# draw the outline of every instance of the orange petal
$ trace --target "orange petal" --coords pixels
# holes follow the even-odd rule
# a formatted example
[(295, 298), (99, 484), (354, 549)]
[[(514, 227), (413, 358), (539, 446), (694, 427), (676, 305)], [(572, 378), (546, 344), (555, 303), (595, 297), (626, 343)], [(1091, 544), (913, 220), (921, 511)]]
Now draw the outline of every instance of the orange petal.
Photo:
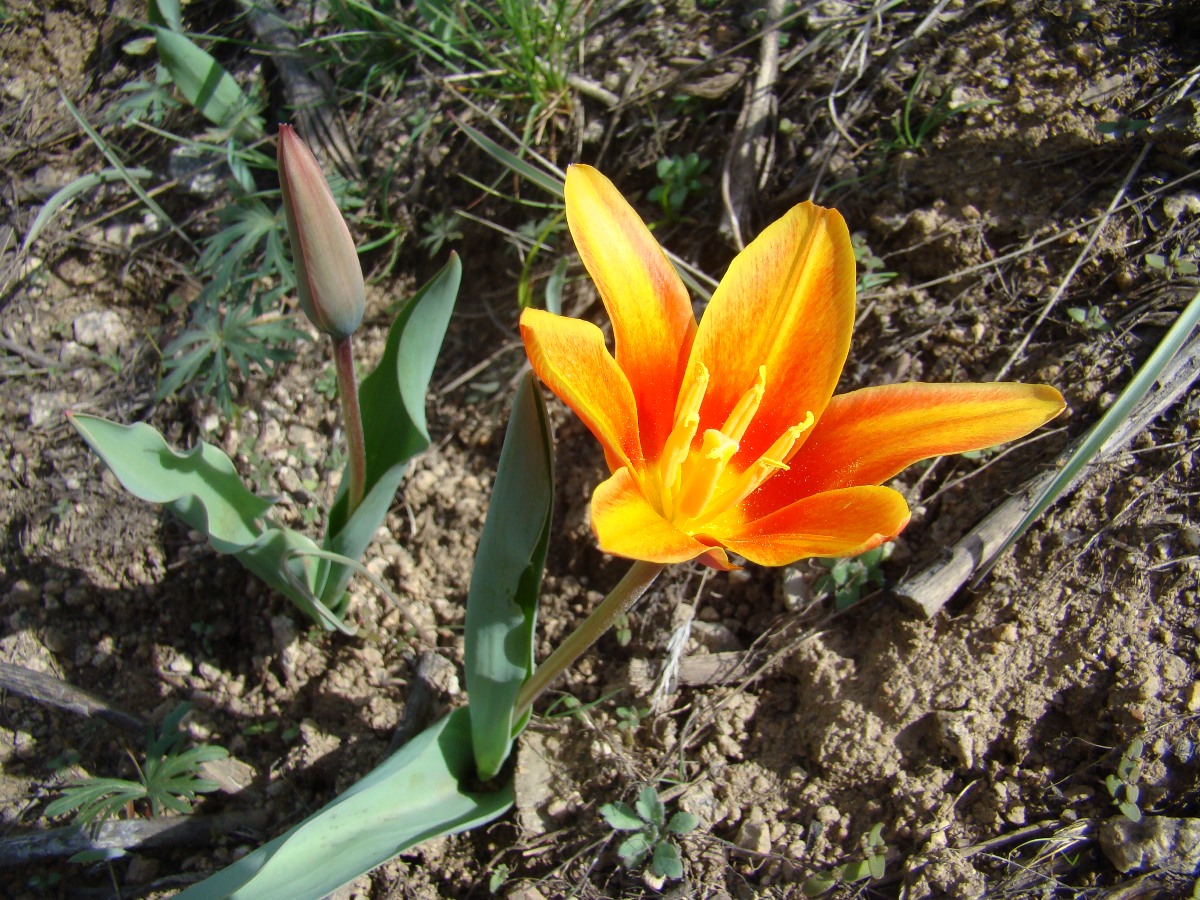
[(526, 309), (520, 317), (520, 329), (531, 366), (542, 382), (574, 411), (602, 444), (611, 468), (630, 467), (639, 472), (643, 469), (643, 457), (639, 440), (637, 411), (628, 381), (608, 351), (601, 330), (591, 323), (534, 309)]
[(841, 215), (806, 202), (795, 207), (761, 233), (731, 264), (701, 320), (689, 365), (705, 364), (712, 376), (701, 414), (700, 430), (720, 427), (741, 396), (754, 385), (760, 366), (765, 366), (765, 393), (759, 409), (742, 442), (739, 459), (757, 459), (788, 427), (804, 421), (809, 410), (819, 417), (835, 387), (848, 352), (854, 316), (855, 290), (855, 261), (849, 235)]
[(806, 557), (841, 557), (858, 555), (895, 538), (909, 521), (909, 510), (903, 496), (889, 488), (868, 485), (827, 492), (804, 498), (759, 519), (736, 527), (731, 535), (714, 534), (714, 538), (730, 550), (753, 562), (773, 566), (786, 565)]
[(574, 165), (567, 170), (565, 190), (567, 221), (581, 257), (598, 289), (613, 326), (616, 359), (633, 389), (645, 452), (655, 458), (673, 427), (674, 403), (697, 327), (687, 291), (650, 231), (610, 181), (590, 166)]
[(777, 475), (746, 503), (748, 516), (778, 506), (782, 500), (853, 485), (881, 484), (911, 464), (931, 456), (975, 450), (1022, 437), (1061, 413), (1065, 406), (1061, 393), (1049, 386), (1008, 383), (976, 384), (905, 384), (871, 387), (834, 397), (813, 430), (811, 438), (790, 461), (790, 470)]
[(607, 480), (601, 483), (593, 493), (591, 504), (591, 523), (600, 547), (604, 552), (623, 557), (662, 563), (685, 562), (715, 551), (717, 555), (705, 557), (708, 565), (711, 559), (729, 565), (720, 550), (697, 540), (670, 524), (644, 497), (635, 479), (627, 469), (619, 469)]

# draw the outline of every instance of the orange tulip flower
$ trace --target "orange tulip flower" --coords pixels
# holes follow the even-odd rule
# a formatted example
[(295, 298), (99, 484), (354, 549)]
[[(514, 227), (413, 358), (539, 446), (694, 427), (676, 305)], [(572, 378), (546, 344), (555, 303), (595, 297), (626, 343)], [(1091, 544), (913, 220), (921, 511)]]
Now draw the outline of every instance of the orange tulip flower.
[(590, 520), (602, 551), (661, 564), (697, 560), (719, 569), (732, 568), (726, 549), (760, 565), (784, 565), (806, 557), (854, 556), (895, 538), (911, 518), (904, 496), (880, 484), (923, 458), (989, 447), (1027, 434), (1064, 410), (1063, 396), (1050, 386), (1014, 384), (894, 384), (832, 395), (848, 353), (855, 308), (855, 261), (846, 225), (838, 212), (806, 203), (794, 207), (735, 257), (697, 326), (686, 289), (648, 229), (610, 181), (591, 167), (574, 165), (566, 177), (566, 215), (573, 238), (612, 321), (615, 356), (608, 351), (602, 330), (588, 322), (527, 308), (519, 324), (532, 367), (542, 381), (578, 414), (603, 446), (611, 476), (593, 492)]

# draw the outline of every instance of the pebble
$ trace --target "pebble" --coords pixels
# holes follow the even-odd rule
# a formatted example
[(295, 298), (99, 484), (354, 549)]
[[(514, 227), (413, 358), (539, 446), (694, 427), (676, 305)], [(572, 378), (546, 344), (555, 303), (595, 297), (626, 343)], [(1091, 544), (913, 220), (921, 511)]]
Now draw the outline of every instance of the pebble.
[(1160, 870), (1193, 876), (1200, 867), (1200, 819), (1147, 816), (1136, 824), (1123, 816), (1114, 816), (1102, 823), (1099, 835), (1100, 846), (1111, 863), (1121, 872)]
[(111, 310), (88, 311), (76, 317), (73, 323), (73, 332), (76, 343), (92, 348), (103, 354), (117, 353), (129, 341), (129, 332), (118, 314)]

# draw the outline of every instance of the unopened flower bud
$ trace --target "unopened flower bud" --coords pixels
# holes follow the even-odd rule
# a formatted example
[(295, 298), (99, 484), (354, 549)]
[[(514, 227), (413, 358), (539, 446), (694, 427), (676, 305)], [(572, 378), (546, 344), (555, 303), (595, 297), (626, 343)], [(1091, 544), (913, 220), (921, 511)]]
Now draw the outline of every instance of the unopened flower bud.
[(364, 314), (365, 300), (364, 280), (354, 242), (318, 163), (312, 153), (289, 125), (279, 125), (278, 165), (283, 202), (297, 279), (299, 299), (304, 313), (317, 328), (336, 339), (346, 338), (356, 330)]

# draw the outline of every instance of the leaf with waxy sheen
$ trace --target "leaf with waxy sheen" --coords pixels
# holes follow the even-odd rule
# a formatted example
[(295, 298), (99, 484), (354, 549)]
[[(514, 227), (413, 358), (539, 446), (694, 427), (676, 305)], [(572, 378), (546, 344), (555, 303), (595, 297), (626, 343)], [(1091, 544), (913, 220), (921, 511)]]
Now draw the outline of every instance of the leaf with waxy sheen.
[(262, 118), (253, 113), (249, 99), (232, 76), (209, 54), (184, 35), (168, 28), (154, 27), (155, 39), (160, 60), (170, 75), (172, 80), (191, 105), (216, 126), (233, 128), (235, 137), (243, 141), (251, 141), (261, 137), (263, 130)]
[(182, 453), (171, 448), (157, 431), (145, 423), (122, 425), (89, 415), (70, 414), (69, 421), (130, 493), (144, 500), (165, 505), (189, 527), (204, 534), (216, 551), (234, 555), (253, 573), (297, 604), (305, 613), (328, 628), (351, 631), (315, 599), (317, 565), (310, 553), (319, 549), (313, 541), (299, 533), (273, 525), (265, 517), (273, 503), (252, 493), (243, 483), (226, 453), (205, 441)]
[(496, 775), (510, 752), (512, 741), (528, 719), (512, 720), (519, 689), (532, 672), (536, 611), (549, 540), (553, 498), (552, 439), (544, 402), (532, 372), (522, 379), (515, 398), (485, 523), (480, 539), (467, 601), (465, 628), (465, 674), (470, 703), (473, 741), (480, 776), (486, 780)]
[[(359, 389), (365, 443), (366, 471), (364, 498), (351, 517), (347, 518), (348, 503), (344, 489), (349, 479), (344, 471), (338, 496), (330, 512), (324, 550), (353, 559), (361, 558), (387, 514), (411, 458), (429, 447), (425, 408), (427, 390), (458, 293), (463, 266), (454, 253), (447, 265), (404, 306), (391, 326), (383, 355), (373, 371), (363, 379)], [(347, 567), (322, 563), (318, 593), (323, 603), (340, 613), (344, 611), (344, 591), (354, 571)]]
[(287, 900), (322, 897), (422, 841), (479, 826), (500, 816), (514, 804), (511, 779), (493, 793), (472, 793), (463, 784), (475, 775), (468, 708), (460, 708), (422, 733), (335, 800), (297, 826), (213, 876), (177, 895), (182, 900)]

